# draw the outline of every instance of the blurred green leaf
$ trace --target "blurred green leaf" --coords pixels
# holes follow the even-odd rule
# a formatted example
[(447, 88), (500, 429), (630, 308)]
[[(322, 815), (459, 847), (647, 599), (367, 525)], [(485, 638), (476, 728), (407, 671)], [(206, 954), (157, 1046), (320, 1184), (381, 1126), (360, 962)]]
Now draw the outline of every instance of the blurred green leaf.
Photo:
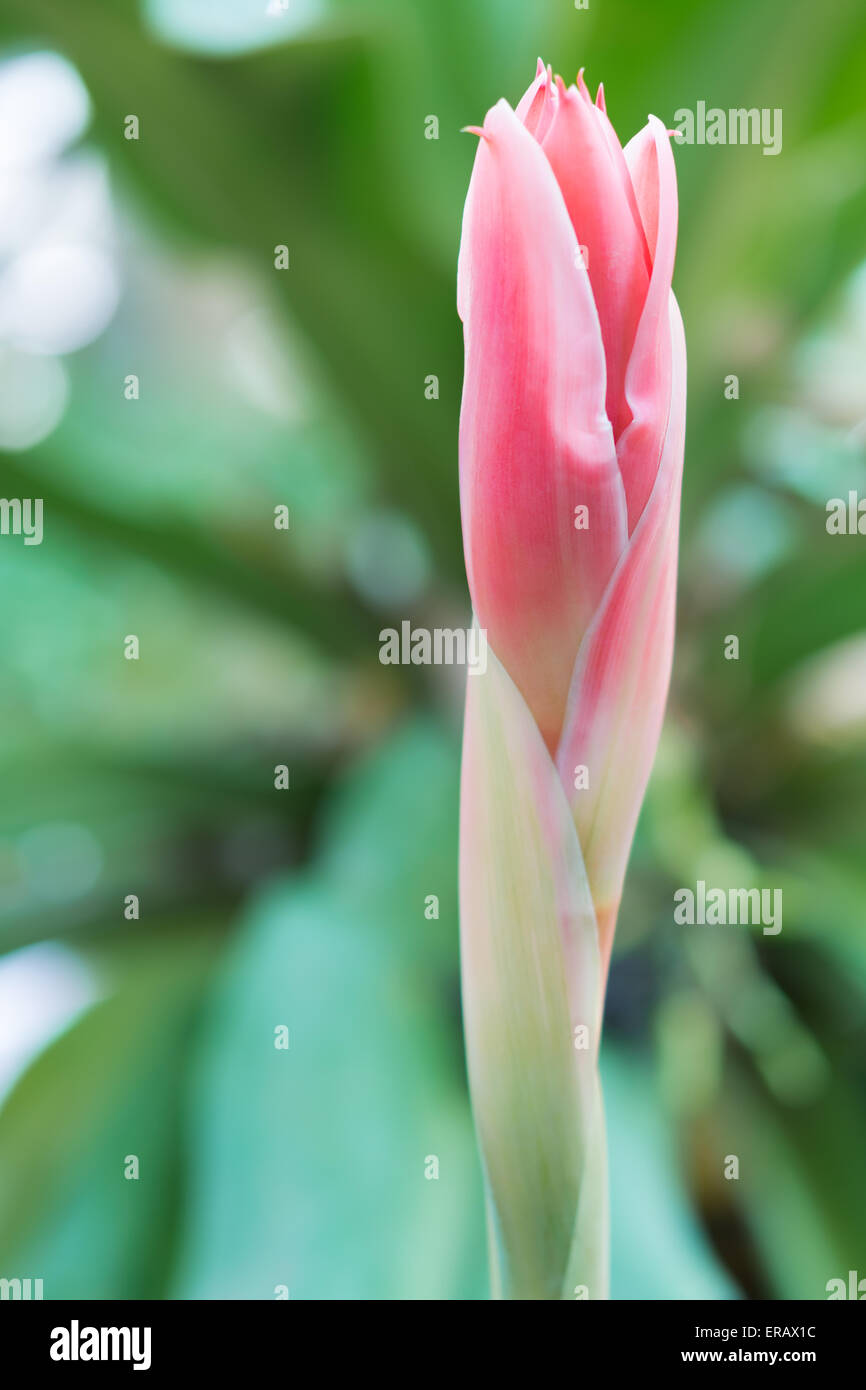
[[(435, 816), (416, 827), (406, 815), (406, 796), (430, 803), (453, 776), (453, 752), (430, 729), (407, 732), (353, 779), (328, 854), (346, 870), (342, 881), (317, 869), (301, 883), (272, 886), (251, 909), (213, 995), (203, 1046), (196, 1059), (188, 1124), (195, 1183), (190, 1185), (183, 1255), (172, 1293), (177, 1297), (274, 1298), (278, 1286), (288, 1286), (291, 1298), (472, 1298), (486, 1296), (483, 1199), (468, 1104), (449, 1027), (449, 1012), (457, 1004), (455, 983), (424, 968), (415, 929), (453, 934), (453, 923), (424, 919), (423, 881)], [(382, 835), (377, 854), (367, 862), (357, 853), (367, 837)], [(289, 1049), (275, 1046), (275, 1029), (289, 1029)], [(438, 1181), (424, 1176), (432, 1157), (439, 1161)], [(450, 841), (453, 826), (446, 815), (439, 827)]]
[(835, 1078), (815, 1104), (772, 1113), (760, 1092), (741, 1075), (727, 1091), (716, 1124), (719, 1148), (740, 1158), (740, 1180), (731, 1183), (732, 1195), (741, 1204), (778, 1299), (824, 1299), (828, 1279), (847, 1278), (848, 1270), (862, 1268), (866, 1231), (860, 1179), (866, 1147), (866, 1132), (862, 1109), (842, 1078)]
[(615, 1299), (671, 1299), (702, 1300), (738, 1298), (739, 1294), (694, 1217), (683, 1189), (683, 1174), (677, 1159), (675, 1135), (666, 1119), (660, 1097), (647, 1067), (608, 1039), (602, 1046), (602, 1077), (608, 1135), (611, 1197), (611, 1296)]
[[(0, 1268), (43, 1280), (46, 1299), (164, 1298), (182, 1197), (180, 1109), (186, 1055), (203, 983), (213, 958), (211, 936), (187, 930), (126, 954), (117, 990), (91, 1010), (30, 1066), (0, 1110)], [(124, 1178), (128, 1155), (139, 1158), (139, 1180)]]

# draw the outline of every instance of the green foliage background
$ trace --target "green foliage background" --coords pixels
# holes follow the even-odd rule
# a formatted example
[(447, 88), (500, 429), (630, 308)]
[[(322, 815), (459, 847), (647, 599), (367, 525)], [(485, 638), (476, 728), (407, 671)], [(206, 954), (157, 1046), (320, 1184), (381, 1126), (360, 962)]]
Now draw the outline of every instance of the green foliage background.
[[(460, 133), (502, 95), (518, 100), (541, 54), (569, 79), (585, 63), (621, 135), (695, 104), (783, 108), (784, 152), (769, 159), (754, 147), (675, 147), (682, 201), (676, 287), (686, 321), (690, 377), (678, 646), (669, 717), (629, 874), (611, 983), (603, 1067), (611, 1138), (614, 1297), (824, 1297), (826, 1280), (866, 1266), (866, 934), (865, 570), (862, 538), (826, 535), (824, 501), (864, 485), (866, 186), (866, 20), (860, 0), (594, 1), (582, 12), (563, 0), (324, 0), (295, 28), (241, 0), (3, 0), (0, 55), (49, 48), (75, 64), (93, 101), (86, 144), (106, 156), (120, 229), (123, 299), (106, 332), (66, 360), (71, 398), (59, 428), (30, 451), (0, 456), (0, 493), (45, 498), (46, 541), (39, 551), (0, 545), (0, 951), (58, 939), (86, 956), (104, 996), (27, 1068), (0, 1110), (0, 1275), (44, 1277), (46, 1297), (272, 1297), (278, 1284), (300, 1298), (486, 1298), (481, 1188), (464, 1078), (457, 964), (456, 856), (460, 691), (439, 672), (378, 665), (381, 626), (467, 621), (455, 472), (463, 346), (454, 303), (455, 255), (475, 141)], [(16, 880), (19, 837), (56, 822), (83, 826), (100, 847), (104, 869), (86, 893), (57, 900)], [(268, 320), (277, 359), (303, 407), (286, 419), (257, 409), (226, 377), (220, 332), (250, 305)], [(673, 926), (672, 892), (697, 881), (784, 888), (783, 933)], [(427, 575), (410, 600), (373, 601), (371, 583), (398, 593), (413, 556)], [(140, 372), (142, 400), (123, 401), (122, 379)], [(140, 635), (142, 660), (122, 660), (125, 633)], [(141, 895), (141, 921), (123, 920), (123, 896)], [(273, 790), (274, 764), (291, 766), (291, 791)], [(291, 506), (292, 531), (273, 531), (276, 504)], [(273, 270), (273, 247), (290, 246), (291, 270)], [(128, 112), (141, 118), (139, 142), (121, 138)], [(140, 1181), (123, 1180), (125, 1154), (141, 1158)], [(289, 1025), (291, 1051), (274, 1051), (273, 1028)], [(739, 662), (723, 659), (726, 635), (740, 635)], [(423, 1179), (428, 1154), (440, 1158), (439, 1182)], [(424, 399), (427, 374), (439, 375), (440, 400)], [(728, 374), (740, 376), (740, 400), (723, 397)], [(423, 138), (427, 115), (439, 116), (440, 140)], [(441, 898), (439, 921), (423, 916), (430, 893)], [(739, 1181), (722, 1174), (729, 1154), (740, 1156)]]

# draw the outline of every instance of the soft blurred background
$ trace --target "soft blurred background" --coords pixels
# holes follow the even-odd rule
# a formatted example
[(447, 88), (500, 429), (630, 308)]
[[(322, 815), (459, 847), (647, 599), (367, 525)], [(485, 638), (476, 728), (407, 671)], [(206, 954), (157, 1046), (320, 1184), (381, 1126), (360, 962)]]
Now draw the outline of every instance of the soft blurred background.
[[(4, 0), (0, 33), (0, 494), (45, 499), (44, 545), (0, 537), (0, 1276), (43, 1278), (45, 1297), (296, 1298), (486, 1298), (482, 1195), (464, 1077), (457, 968), (456, 841), (460, 673), (379, 665), (379, 628), (468, 621), (456, 493), (456, 437), (463, 353), (453, 289), (461, 212), (476, 142), (458, 132), (503, 95), (516, 102), (542, 55), (570, 80), (585, 63), (621, 135), (695, 104), (784, 109), (784, 147), (775, 159), (755, 147), (676, 147), (682, 215), (676, 281), (689, 341), (690, 384), (678, 644), (669, 717), (631, 862), (610, 988), (603, 1062), (611, 1155), (615, 1298), (824, 1297), (827, 1280), (866, 1270), (866, 568), (862, 538), (826, 534), (825, 501), (866, 487), (866, 17), (860, 0), (592, 1), (546, 0)], [(783, 932), (674, 926), (673, 891), (696, 883), (783, 888)], [(739, 661), (723, 659), (727, 635), (740, 637)], [(274, 246), (289, 247), (290, 269), (274, 269)], [(124, 659), (126, 636), (139, 637), (140, 660)], [(289, 767), (290, 789), (274, 788), (275, 766)]]

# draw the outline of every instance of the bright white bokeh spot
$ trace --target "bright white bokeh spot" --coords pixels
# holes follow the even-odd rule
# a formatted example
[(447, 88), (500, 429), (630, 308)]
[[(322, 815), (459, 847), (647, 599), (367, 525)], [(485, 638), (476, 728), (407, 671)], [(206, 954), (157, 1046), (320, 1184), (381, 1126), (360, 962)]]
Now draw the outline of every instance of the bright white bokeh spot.
[(282, 42), (302, 32), (323, 17), (328, 8), (324, 0), (233, 0), (145, 0), (145, 13), (151, 28), (165, 41), (194, 51), (218, 53), (244, 52)]
[(97, 1001), (99, 990), (93, 974), (80, 957), (70, 950), (56, 943), (40, 943), (0, 956), (0, 1098), (6, 1094), (30, 1062), (85, 1009)]
[(107, 165), (103, 155), (92, 150), (83, 150), (67, 157), (47, 170), (42, 191), (41, 227), (33, 228), (33, 239), (46, 242), (95, 243), (106, 247), (114, 240), (114, 221)]
[[(0, 342), (19, 353), (54, 357), (81, 349), (102, 333), (116, 310), (120, 293), (113, 255), (113, 220), (105, 160), (87, 149), (64, 153), (82, 135), (89, 121), (90, 104), (86, 88), (74, 67), (57, 53), (37, 52), (0, 62), (0, 252), (6, 259), (0, 263)], [(55, 364), (42, 370), (11, 358), (13, 372), (0, 403), (0, 445), (10, 448), (28, 447), (53, 429), (66, 398), (66, 380)], [(11, 399), (20, 385), (21, 400)]]
[(31, 899), (56, 902), (72, 901), (85, 895), (95, 886), (102, 872), (103, 858), (101, 847), (93, 834), (80, 824), (58, 822), (39, 826), (21, 835), (17, 845), (28, 895)]
[(48, 52), (38, 52), (6, 60), (0, 66), (0, 168), (28, 166), (54, 158), (84, 133), (90, 118), (90, 104), (86, 89), (75, 68), (59, 55)]
[(68, 378), (62, 363), (53, 357), (28, 355), (0, 345), (0, 448), (12, 451), (25, 450), (38, 444), (54, 430), (62, 417), (68, 398)]
[(104, 248), (110, 247), (114, 239), (114, 223), (106, 163), (101, 155), (89, 150), (77, 152), (59, 161), (34, 168), (5, 171), (0, 179), (0, 254), (11, 256), (39, 245), (57, 243), (94, 243)]
[(112, 261), (100, 249), (87, 245), (57, 244), (38, 246), (18, 256), (0, 277), (0, 337), (25, 351), (54, 355), (73, 352), (89, 343), (103, 331), (114, 314), (119, 298), (118, 280)]

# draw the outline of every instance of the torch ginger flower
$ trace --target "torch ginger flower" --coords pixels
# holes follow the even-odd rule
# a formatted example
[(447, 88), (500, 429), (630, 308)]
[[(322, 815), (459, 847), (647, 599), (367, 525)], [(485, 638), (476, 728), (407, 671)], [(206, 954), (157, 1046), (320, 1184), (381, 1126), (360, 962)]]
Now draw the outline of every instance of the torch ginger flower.
[(460, 429), (460, 492), (466, 566), (476, 621), (488, 633), (488, 670), (468, 680), (461, 796), (461, 957), (469, 1075), (486, 1182), (495, 1294), (515, 1298), (607, 1297), (606, 1159), (597, 1060), (606, 973), (627, 860), (661, 728), (672, 662), (680, 490), (684, 449), (686, 353), (681, 318), (671, 288), (677, 225), (676, 176), (667, 131), (654, 116), (623, 150), (606, 113), (601, 87), (594, 103), (581, 76), (569, 89), (539, 62), (537, 77), (515, 111), (503, 99), (485, 117), (465, 209), (458, 273), (458, 309), (465, 328), (465, 377)]

